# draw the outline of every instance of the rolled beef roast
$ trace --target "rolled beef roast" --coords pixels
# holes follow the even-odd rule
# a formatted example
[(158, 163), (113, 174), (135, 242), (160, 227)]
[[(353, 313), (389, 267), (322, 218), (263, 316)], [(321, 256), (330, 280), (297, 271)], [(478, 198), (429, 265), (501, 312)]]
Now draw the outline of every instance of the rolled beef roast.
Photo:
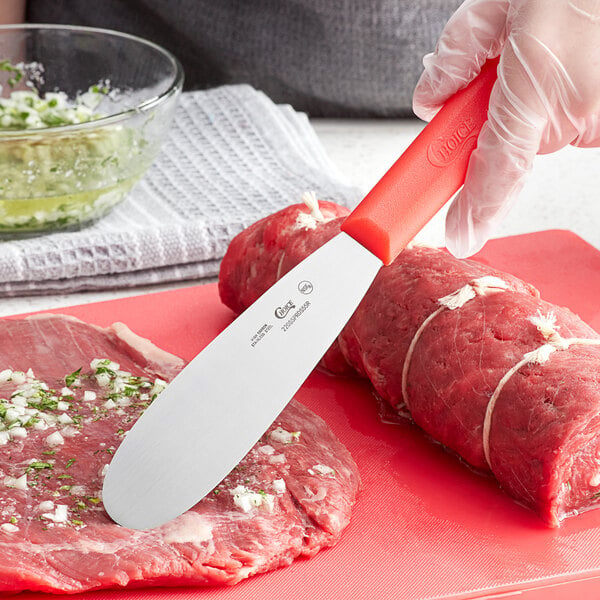
[[(492, 473), (505, 491), (537, 513), (550, 526), (558, 526), (561, 520), (600, 501), (600, 336), (571, 311), (543, 301), (534, 287), (512, 276), (473, 261), (456, 259), (442, 250), (415, 244), (405, 249), (390, 266), (383, 267), (359, 307), (321, 362), (321, 366), (338, 375), (354, 372), (369, 379), (378, 395), (475, 468)], [(335, 204), (308, 198), (305, 203), (291, 206), (255, 223), (233, 240), (222, 263), (219, 286), (222, 301), (239, 314), (293, 266), (339, 232), (347, 210)]]

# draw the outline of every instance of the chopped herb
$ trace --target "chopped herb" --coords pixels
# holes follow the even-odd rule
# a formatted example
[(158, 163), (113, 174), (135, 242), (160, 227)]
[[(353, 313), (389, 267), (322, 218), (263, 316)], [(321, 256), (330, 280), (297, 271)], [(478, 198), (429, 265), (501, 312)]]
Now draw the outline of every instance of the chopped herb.
[(26, 472), (32, 472), (33, 470), (52, 469), (53, 467), (52, 463), (37, 461), (33, 461), (35, 462), (30, 463), (26, 469)]
[(19, 81), (21, 81), (24, 75), (23, 70), (17, 66), (13, 65), (7, 60), (2, 60), (4, 61), (0, 61), (0, 70), (9, 72), (14, 75), (8, 79), (8, 83), (10, 87), (14, 87)]
[(28, 406), (32, 408), (36, 408), (43, 411), (56, 410), (58, 406), (58, 399), (54, 390), (41, 390), (41, 389), (37, 391), (36, 395), (29, 400)]
[(76, 526), (81, 526), (83, 525), (83, 521), (79, 520), (72, 519), (71, 523)]
[(57, 479), (72, 479), (74, 478), (70, 475), (66, 474), (65, 474), (58, 475)]
[(107, 374), (111, 377), (116, 377), (116, 375), (115, 371), (104, 366), (98, 366), (95, 371), (96, 374)]
[(65, 467), (65, 469), (69, 469), (76, 461), (76, 459), (74, 458), (70, 458), (66, 464)]
[(56, 454), (56, 450), (45, 450), (47, 451), (43, 451), (42, 454), (47, 455), (54, 455)]
[(80, 368), (65, 377), (65, 382), (67, 387), (70, 387), (76, 381), (79, 376), (81, 372), (82, 368), (80, 366)]

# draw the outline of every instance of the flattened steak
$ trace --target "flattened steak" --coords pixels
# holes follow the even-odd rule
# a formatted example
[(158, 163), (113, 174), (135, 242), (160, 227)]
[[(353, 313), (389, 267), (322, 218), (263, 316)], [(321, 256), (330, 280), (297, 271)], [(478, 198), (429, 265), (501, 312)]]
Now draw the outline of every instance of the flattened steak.
[[(382, 268), (358, 309), (322, 361), (324, 367), (336, 373), (356, 372), (370, 380), (379, 396), (473, 466), (492, 473), (503, 488), (524, 505), (531, 507), (549, 526), (557, 526), (563, 518), (600, 503), (600, 336), (568, 309), (545, 303), (531, 285), (474, 261), (459, 260), (438, 249), (414, 245), (403, 251), (392, 265)], [(293, 205), (252, 225), (233, 240), (222, 263), (219, 286), (223, 302), (239, 312), (302, 259), (339, 232), (346, 210), (327, 201), (316, 205), (314, 199), (306, 205)]]
[(0, 320), (0, 570), (0, 592), (28, 590), (69, 593), (124, 586), (233, 584), (251, 575), (288, 565), (297, 557), (314, 555), (319, 549), (336, 543), (349, 520), (359, 483), (357, 470), (352, 458), (320, 418), (293, 400), (237, 468), (193, 509), (169, 523), (150, 531), (133, 531), (114, 524), (103, 510), (101, 495), (103, 475), (113, 453), (136, 418), (183, 366), (183, 362), (134, 334), (120, 323), (104, 330), (64, 316), (45, 316), (21, 320)]

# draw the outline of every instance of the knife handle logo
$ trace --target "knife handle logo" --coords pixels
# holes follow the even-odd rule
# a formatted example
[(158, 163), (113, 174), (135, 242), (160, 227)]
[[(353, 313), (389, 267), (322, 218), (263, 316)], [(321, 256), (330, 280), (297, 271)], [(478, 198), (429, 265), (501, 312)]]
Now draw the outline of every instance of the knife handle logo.
[(283, 319), (291, 310), (295, 308), (295, 303), (294, 305), (293, 300), (289, 300), (286, 304), (275, 309), (274, 313), (277, 318), (279, 319)]
[(452, 129), (432, 142), (427, 149), (427, 157), (430, 163), (437, 167), (444, 167), (456, 160), (461, 154), (467, 153), (467, 156), (473, 150), (476, 144), (478, 131), (474, 119), (467, 117)]

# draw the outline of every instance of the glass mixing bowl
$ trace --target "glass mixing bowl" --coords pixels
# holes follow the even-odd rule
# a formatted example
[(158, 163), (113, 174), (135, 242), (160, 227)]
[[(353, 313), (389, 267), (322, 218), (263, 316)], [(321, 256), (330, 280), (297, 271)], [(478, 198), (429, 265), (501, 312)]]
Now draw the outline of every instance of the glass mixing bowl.
[[(82, 27), (51, 25), (0, 26), (0, 225), (0, 237), (17, 237), (60, 229), (78, 228), (102, 217), (123, 199), (151, 164), (168, 132), (176, 103), (182, 89), (183, 73), (180, 63), (172, 54), (155, 44), (131, 35), (113, 31)], [(86, 122), (69, 122), (54, 116), (59, 106), (66, 106), (69, 113), (91, 115)], [(41, 110), (30, 109), (32, 91), (44, 101)], [(50, 124), (57, 120), (58, 125), (40, 125), (38, 116), (43, 113)]]

